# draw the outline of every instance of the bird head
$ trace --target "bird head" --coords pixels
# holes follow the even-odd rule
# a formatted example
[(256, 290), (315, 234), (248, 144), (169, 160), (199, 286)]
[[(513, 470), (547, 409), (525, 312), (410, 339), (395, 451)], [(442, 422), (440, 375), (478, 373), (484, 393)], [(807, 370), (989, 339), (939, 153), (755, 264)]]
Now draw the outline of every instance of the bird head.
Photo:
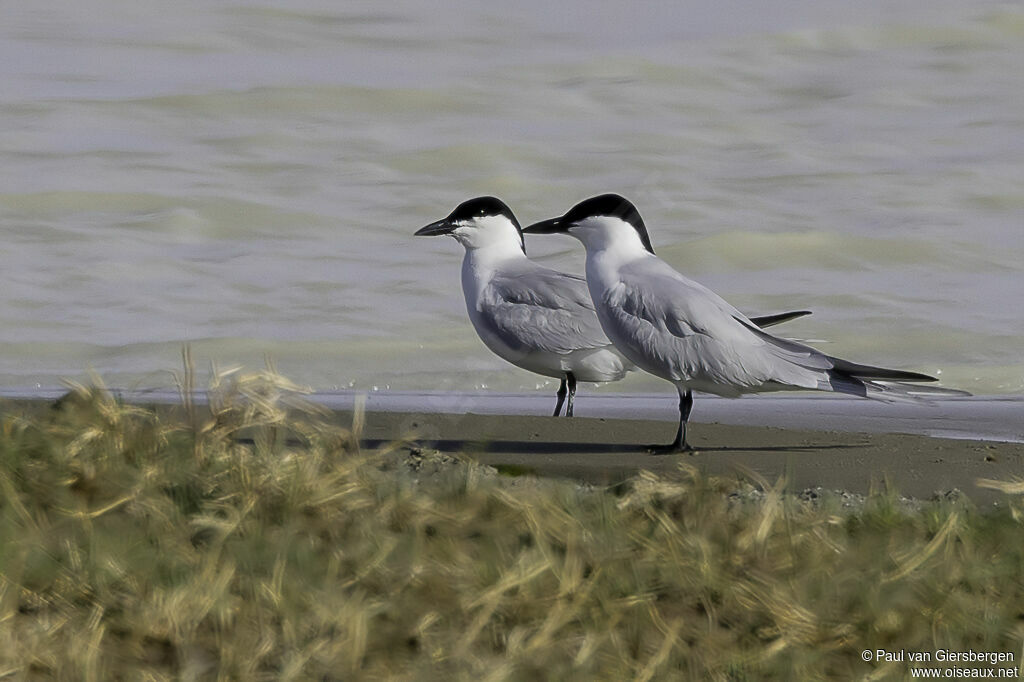
[(577, 204), (562, 216), (535, 223), (523, 229), (524, 234), (545, 234), (564, 233), (577, 238), (588, 247), (604, 247), (612, 243), (637, 245), (653, 255), (654, 252), (644, 222), (636, 208), (630, 201), (617, 194), (603, 194), (585, 200)]
[(427, 225), (415, 232), (415, 236), (430, 236), (447, 235), (453, 237), (468, 249), (502, 244), (517, 248), (525, 252), (521, 226), (509, 207), (501, 200), (492, 196), (483, 196), (468, 200), (458, 205), (447, 217)]

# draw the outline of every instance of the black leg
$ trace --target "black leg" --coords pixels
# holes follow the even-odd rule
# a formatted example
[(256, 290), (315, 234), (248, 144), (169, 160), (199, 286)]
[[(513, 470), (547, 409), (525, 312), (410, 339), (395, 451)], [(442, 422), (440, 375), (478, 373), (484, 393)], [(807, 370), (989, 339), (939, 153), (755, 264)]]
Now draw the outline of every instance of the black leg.
[(574, 398), (576, 390), (576, 378), (572, 372), (568, 372), (566, 376), (568, 384), (568, 399), (566, 412), (566, 416), (570, 417), (574, 416)]
[(559, 416), (566, 394), (566, 389), (567, 383), (565, 377), (561, 381), (560, 386), (556, 394), (557, 398), (556, 405), (553, 415), (555, 417)]
[(679, 390), (679, 424), (676, 436), (673, 442), (667, 445), (659, 446), (651, 446), (650, 450), (652, 454), (674, 454), (679, 453), (692, 452), (693, 448), (686, 442), (686, 427), (692, 409), (693, 403), (692, 391), (688, 390), (685, 391)]
[(677, 444), (681, 451), (691, 451), (692, 449), (686, 441), (686, 430), (689, 418), (693, 405), (693, 398), (691, 390), (686, 390), (685, 393), (680, 392), (680, 401), (679, 405), (680, 419), (680, 432), (677, 436)]

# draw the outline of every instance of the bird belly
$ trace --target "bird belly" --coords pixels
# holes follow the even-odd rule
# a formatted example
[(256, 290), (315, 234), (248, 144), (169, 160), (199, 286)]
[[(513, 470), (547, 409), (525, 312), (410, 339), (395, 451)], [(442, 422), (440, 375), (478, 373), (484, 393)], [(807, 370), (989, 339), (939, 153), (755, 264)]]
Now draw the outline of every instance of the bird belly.
[(571, 371), (577, 380), (589, 382), (607, 382), (620, 380), (628, 372), (634, 368), (624, 356), (611, 346), (601, 348), (578, 350), (563, 356), (562, 365), (567, 371)]
[(475, 325), (478, 336), (492, 352), (508, 362), (526, 370), (545, 376), (561, 378), (568, 372), (572, 372), (578, 381), (593, 382), (606, 382), (620, 380), (632, 367), (623, 355), (610, 346), (595, 348), (587, 348), (561, 353), (538, 349), (514, 348), (483, 324)]
[(504, 360), (523, 369), (545, 376), (560, 378), (566, 373), (561, 364), (562, 356), (542, 350), (525, 348), (512, 346), (496, 333), (477, 316), (471, 315), (471, 319), (479, 337), (490, 351)]
[(620, 380), (631, 367), (622, 355), (610, 348), (584, 349), (562, 354), (538, 349), (526, 350), (513, 348), (491, 334), (480, 332), (480, 337), (491, 351), (508, 362), (526, 370), (545, 376), (561, 378), (568, 372), (572, 372), (578, 381), (593, 382), (606, 382)]

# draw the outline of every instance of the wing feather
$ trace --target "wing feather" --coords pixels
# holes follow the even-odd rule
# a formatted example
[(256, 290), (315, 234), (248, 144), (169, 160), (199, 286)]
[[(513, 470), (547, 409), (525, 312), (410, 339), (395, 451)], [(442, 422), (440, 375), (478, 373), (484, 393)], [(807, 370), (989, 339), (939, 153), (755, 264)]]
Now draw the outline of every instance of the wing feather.
[(779, 350), (792, 357), (780, 357), (780, 352), (766, 342), (767, 333), (754, 334), (750, 327), (757, 328), (746, 316), (709, 289), (684, 277), (659, 260), (643, 261), (642, 270), (625, 266), (619, 270), (620, 281), (606, 292), (603, 309), (610, 334), (633, 362), (654, 373), (678, 381), (690, 381), (706, 390), (724, 395), (732, 395), (755, 390), (770, 383), (809, 388), (817, 388), (819, 365), (830, 365), (824, 355), (795, 343)]
[(526, 271), (499, 274), (492, 279), (482, 298), (482, 304), (488, 307), (487, 323), (493, 325), (495, 332), (513, 348), (526, 352), (537, 350), (565, 354), (580, 350), (600, 348), (611, 345), (601, 328), (584, 279), (580, 277), (537, 266)]
[(609, 335), (628, 358), (645, 370), (700, 390), (732, 397), (743, 393), (788, 388), (830, 390), (884, 400), (914, 400), (926, 395), (960, 395), (952, 389), (918, 388), (907, 382), (933, 382), (933, 376), (854, 363), (827, 355), (809, 346), (770, 334), (709, 289), (682, 276), (658, 258), (649, 258), (619, 268), (617, 281), (605, 291), (601, 314)]

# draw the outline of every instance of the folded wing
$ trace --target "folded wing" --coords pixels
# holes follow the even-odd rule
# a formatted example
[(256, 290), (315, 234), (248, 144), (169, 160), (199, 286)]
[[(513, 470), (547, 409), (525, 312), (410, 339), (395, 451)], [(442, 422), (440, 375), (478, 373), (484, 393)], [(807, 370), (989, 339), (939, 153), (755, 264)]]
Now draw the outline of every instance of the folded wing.
[(584, 278), (539, 267), (521, 272), (505, 273), (495, 276), (484, 293), (482, 304), (488, 307), (488, 324), (513, 348), (525, 352), (536, 350), (565, 354), (580, 350), (601, 348), (611, 344), (601, 329)]
[(684, 277), (659, 260), (649, 259), (636, 269), (626, 266), (620, 270), (620, 281), (607, 291), (604, 309), (609, 318), (609, 333), (619, 345), (634, 346), (625, 353), (643, 367), (660, 375), (687, 382), (695, 388), (727, 396), (782, 388), (826, 390), (884, 399), (912, 398), (924, 395), (948, 395), (961, 393), (942, 389), (918, 389), (910, 383), (936, 381), (932, 377), (922, 374), (863, 365), (832, 357), (803, 344), (772, 336), (709, 289)]

